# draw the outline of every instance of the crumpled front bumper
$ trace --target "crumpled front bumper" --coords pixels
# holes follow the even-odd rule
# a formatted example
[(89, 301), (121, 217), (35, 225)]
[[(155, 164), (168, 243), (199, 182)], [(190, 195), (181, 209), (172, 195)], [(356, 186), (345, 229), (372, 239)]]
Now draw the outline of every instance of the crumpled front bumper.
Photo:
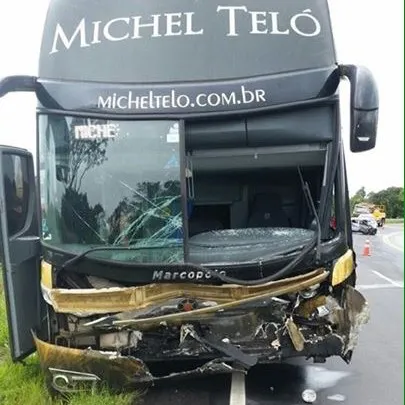
[[(95, 385), (105, 383), (114, 389), (137, 389), (151, 385), (160, 380), (223, 373), (232, 373), (235, 369), (248, 371), (254, 364), (282, 361), (288, 358), (299, 356), (321, 361), (331, 356), (340, 356), (349, 363), (361, 326), (369, 320), (369, 307), (364, 297), (354, 288), (347, 285), (344, 289), (344, 298), (342, 306), (332, 296), (318, 296), (301, 302), (294, 310), (294, 314), (283, 314), (283, 301), (273, 296), (261, 297), (259, 302), (254, 300), (240, 307), (244, 311), (237, 313), (238, 305), (232, 305), (229, 310), (220, 311), (220, 319), (215, 316), (209, 319), (202, 319), (200, 315), (193, 318), (193, 311), (181, 314), (179, 319), (167, 317), (179, 331), (174, 350), (155, 343), (158, 350), (139, 350), (126, 356), (125, 351), (106, 351), (90, 349), (80, 349), (47, 343), (34, 335), (37, 350), (42, 368), (47, 373), (53, 388), (58, 391), (73, 391), (83, 384)], [(175, 372), (164, 375), (153, 375), (149, 366), (155, 360), (170, 362), (186, 359), (200, 361), (199, 366), (179, 372)], [(162, 322), (153, 325), (152, 317), (146, 322), (140, 319), (132, 323), (132, 327), (140, 328), (144, 334), (143, 340), (147, 346), (152, 339), (148, 337), (148, 332), (158, 326), (162, 328)], [(310, 317), (319, 307), (328, 312), (324, 317), (327, 323), (314, 325), (314, 320)], [(263, 317), (257, 315), (265, 309), (274, 314), (279, 313), (280, 322), (262, 322)], [(117, 321), (123, 328), (128, 327), (132, 322)], [(199, 328), (199, 323), (208, 325), (207, 329)]]
[(116, 353), (91, 350), (83, 350), (68, 348), (47, 343), (34, 336), (42, 370), (46, 373), (48, 381), (53, 389), (60, 392), (72, 392), (95, 386), (99, 384), (106, 384), (111, 388), (121, 391), (146, 388), (159, 381), (175, 378), (183, 378), (193, 376), (205, 376), (211, 374), (231, 373), (237, 370), (225, 362), (216, 360), (208, 361), (201, 366), (188, 371), (179, 372), (157, 377), (152, 375), (147, 366), (142, 360), (131, 356), (121, 356)]
[(61, 392), (72, 392), (100, 384), (107, 384), (110, 388), (118, 390), (132, 390), (146, 388), (162, 380), (207, 376), (211, 374), (229, 374), (236, 371), (248, 372), (249, 366), (271, 362), (297, 356), (313, 357), (327, 357), (341, 354), (343, 349), (342, 340), (337, 336), (329, 336), (314, 342), (309, 342), (303, 350), (299, 352), (290, 345), (283, 348), (255, 347), (250, 352), (251, 364), (240, 365), (237, 356), (233, 357), (221, 356), (212, 360), (208, 360), (202, 365), (179, 372), (172, 372), (165, 375), (153, 375), (148, 366), (143, 360), (132, 356), (124, 356), (116, 353), (87, 349), (83, 350), (50, 344), (41, 340), (35, 336), (35, 341), (40, 360), (41, 367), (47, 376), (49, 382), (54, 390)]

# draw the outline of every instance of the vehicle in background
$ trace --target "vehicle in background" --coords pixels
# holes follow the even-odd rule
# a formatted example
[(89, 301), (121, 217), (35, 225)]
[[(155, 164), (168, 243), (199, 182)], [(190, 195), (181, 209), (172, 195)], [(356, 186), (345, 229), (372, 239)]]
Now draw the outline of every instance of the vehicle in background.
[(383, 227), (385, 223), (386, 219), (386, 213), (385, 206), (383, 205), (379, 205), (368, 203), (359, 203), (354, 206), (353, 213), (353, 217), (357, 217), (361, 214), (371, 214), (374, 218), (376, 221), (378, 225), (378, 227)]
[(360, 216), (358, 217), (353, 217), (351, 220), (351, 226), (352, 232), (361, 233), (365, 235), (376, 235), (378, 227), (377, 223), (374, 218)]

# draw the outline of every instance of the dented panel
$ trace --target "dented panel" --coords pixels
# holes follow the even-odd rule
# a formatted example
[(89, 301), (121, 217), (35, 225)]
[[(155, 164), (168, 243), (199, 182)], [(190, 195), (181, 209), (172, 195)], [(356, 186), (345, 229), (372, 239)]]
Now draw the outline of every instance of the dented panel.
[(344, 356), (346, 355), (356, 347), (361, 327), (369, 321), (370, 317), (370, 308), (368, 303), (362, 294), (358, 291), (350, 286), (346, 286), (345, 309), (345, 313), (346, 315), (345, 320), (349, 330)]
[[(55, 309), (58, 319), (70, 319), (64, 328), (62, 323), (51, 344), (34, 336), (42, 366), (49, 375), (54, 384), (55, 375), (61, 380), (73, 384), (73, 375), (87, 379), (90, 386), (99, 383), (99, 378), (113, 387), (132, 388), (153, 384), (157, 380), (212, 373), (231, 373), (234, 364), (246, 371), (257, 364), (278, 361), (299, 356), (321, 361), (331, 356), (341, 356), (346, 362), (350, 360), (361, 326), (368, 321), (368, 304), (362, 295), (351, 286), (345, 286), (340, 292), (330, 290), (330, 273), (325, 269), (321, 268), (308, 273), (256, 286), (226, 285), (222, 286), (185, 284), (158, 284), (126, 288), (115, 287), (96, 289), (48, 289), (47, 295)], [(196, 362), (196, 367), (178, 372), (169, 372), (164, 375), (154, 375), (150, 368), (151, 362), (164, 361), (168, 364), (186, 359)], [(84, 372), (88, 377), (79, 376)]]
[(150, 284), (145, 286), (124, 288), (80, 289), (52, 289), (47, 291), (47, 298), (52, 304), (55, 311), (59, 313), (75, 313), (81, 316), (93, 314), (107, 314), (107, 313), (146, 309), (155, 305), (159, 305), (172, 299), (186, 297), (195, 297), (202, 301), (216, 303), (211, 307), (198, 309), (193, 315), (210, 313), (210, 312), (239, 305), (239, 300), (246, 301), (295, 292), (321, 282), (327, 278), (329, 273), (324, 269), (319, 269), (306, 274), (256, 286), (227, 285), (221, 286), (189, 284)]
[(107, 352), (92, 350), (82, 350), (60, 346), (50, 344), (41, 340), (34, 334), (34, 338), (42, 368), (47, 371), (51, 368), (55, 368), (72, 371), (89, 373), (97, 376), (103, 380), (108, 381), (111, 386), (126, 388), (132, 387), (137, 383), (146, 383), (151, 381), (152, 377), (147, 368), (141, 360), (127, 356), (122, 356), (115, 352)]

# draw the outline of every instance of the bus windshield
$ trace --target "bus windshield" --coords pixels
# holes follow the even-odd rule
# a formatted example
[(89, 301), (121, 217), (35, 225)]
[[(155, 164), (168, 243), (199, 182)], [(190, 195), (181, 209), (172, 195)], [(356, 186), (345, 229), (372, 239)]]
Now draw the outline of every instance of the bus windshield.
[[(49, 248), (55, 248), (71, 254), (80, 254), (97, 247), (88, 257), (110, 260), (139, 263), (195, 263), (199, 264), (242, 263), (272, 260), (277, 256), (299, 251), (314, 238), (314, 217), (302, 197), (302, 189), (296, 166), (289, 163), (286, 167), (263, 168), (249, 165), (256, 160), (241, 160), (240, 154), (221, 161), (228, 169), (217, 167), (218, 160), (210, 158), (205, 163), (194, 153), (192, 157), (181, 149), (179, 123), (174, 120), (151, 120), (135, 121), (79, 117), (56, 114), (39, 114), (40, 171), (42, 218), (42, 242)], [(325, 150), (320, 150), (312, 159), (313, 165), (303, 169), (304, 176), (315, 188), (322, 177)], [(310, 159), (305, 153), (291, 152), (290, 158), (298, 159)], [(265, 167), (270, 162), (263, 153), (260, 160)], [(250, 163), (240, 171), (234, 164)], [(240, 194), (248, 186), (250, 195), (244, 197)], [(102, 247), (128, 247), (129, 249), (99, 249)], [(319, 191), (314, 188), (312, 193), (319, 198)], [(182, 195), (182, 180), (187, 193)], [(186, 162), (190, 159), (194, 162), (190, 167)], [(184, 169), (180, 166), (184, 158)]]
[[(183, 227), (181, 211), (179, 135), (177, 121), (115, 121), (103, 119), (91, 119), (57, 115), (40, 115), (39, 120), (41, 195), (42, 215), (42, 237), (45, 243), (72, 253), (78, 253), (95, 246), (130, 246), (140, 249), (128, 251), (125, 258), (141, 262), (183, 262)], [(123, 253), (109, 251), (108, 256), (119, 254), (121, 258)], [(98, 255), (106, 256), (99, 251)]]

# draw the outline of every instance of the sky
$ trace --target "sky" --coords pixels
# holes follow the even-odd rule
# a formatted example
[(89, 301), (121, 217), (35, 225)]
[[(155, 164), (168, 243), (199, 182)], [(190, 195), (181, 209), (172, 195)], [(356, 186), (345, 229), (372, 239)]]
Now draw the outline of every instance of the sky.
[[(357, 64), (367, 66), (373, 73), (379, 87), (380, 103), (379, 123), (376, 148), (370, 151), (354, 154), (349, 151), (349, 86), (347, 82), (341, 83), (342, 109), (342, 132), (345, 142), (350, 194), (354, 194), (363, 185), (367, 192), (380, 190), (392, 186), (403, 186), (404, 134), (404, 101), (403, 30), (404, 0), (391, 0), (386, 3), (374, 0), (329, 0), (337, 54), (339, 63)], [(0, 77), (18, 74), (36, 75), (43, 26), (49, 0), (15, 0), (0, 3)], [(14, 93), (0, 99), (0, 144), (23, 147), (35, 154), (36, 144), (36, 123), (35, 119), (36, 97), (31, 93)], [(298, 0), (302, 5), (306, 1)]]

